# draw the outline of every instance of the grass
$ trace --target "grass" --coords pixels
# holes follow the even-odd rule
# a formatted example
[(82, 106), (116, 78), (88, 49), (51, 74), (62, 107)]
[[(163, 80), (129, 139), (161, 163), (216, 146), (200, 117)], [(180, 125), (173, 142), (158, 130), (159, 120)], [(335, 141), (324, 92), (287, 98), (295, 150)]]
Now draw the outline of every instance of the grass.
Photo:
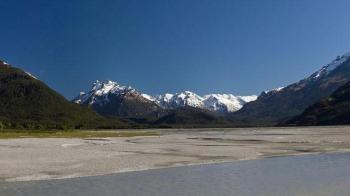
[(95, 131), (83, 130), (85, 131), (80, 130), (62, 131), (52, 131), (30, 130), (32, 131), (26, 130), (1, 130), (0, 133), (0, 139), (5, 139), (28, 138), (93, 138), (116, 137), (124, 137), (147, 136), (159, 136), (159, 133), (152, 131)]

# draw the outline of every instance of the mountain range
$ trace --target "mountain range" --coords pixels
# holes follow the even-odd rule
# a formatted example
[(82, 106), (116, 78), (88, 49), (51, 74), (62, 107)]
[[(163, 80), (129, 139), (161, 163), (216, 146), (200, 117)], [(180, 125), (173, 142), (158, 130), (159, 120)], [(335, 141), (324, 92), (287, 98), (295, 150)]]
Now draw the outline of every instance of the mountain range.
[(350, 81), (350, 53), (346, 53), (345, 55), (339, 56), (330, 63), (325, 65), (319, 70), (308, 77), (297, 82), (289, 85), (283, 88), (279, 88), (271, 91), (265, 91), (261, 93), (257, 100), (247, 104), (240, 110), (230, 115), (230, 120), (235, 124), (239, 126), (271, 126), (287, 120), (302, 113), (305, 109), (320, 100), (328, 97), (337, 89)]
[(169, 109), (173, 109), (181, 107), (189, 106), (190, 107), (199, 108), (217, 113), (218, 114), (223, 114), (237, 111), (243, 107), (247, 103), (256, 100), (257, 96), (253, 95), (249, 96), (235, 96), (232, 94), (211, 94), (200, 96), (190, 91), (186, 91), (174, 94), (167, 93), (163, 95), (155, 96), (150, 96), (146, 94), (143, 94), (144, 97), (154, 102), (163, 108)]
[(164, 111), (185, 107), (191, 107), (209, 111), (219, 115), (223, 115), (227, 113), (234, 112), (242, 108), (244, 104), (253, 101), (258, 97), (254, 96), (235, 96), (231, 94), (210, 94), (202, 97), (190, 91), (173, 94), (167, 93), (163, 95), (153, 96), (140, 92), (134, 88), (120, 85), (117, 82), (111, 81), (100, 82), (102, 81), (95, 81), (88, 93), (82, 92), (73, 100), (73, 102), (94, 108), (99, 114), (106, 116), (117, 116), (131, 118), (141, 118), (148, 117), (157, 118), (167, 113)]
[(14, 67), (3, 61), (0, 61), (0, 125), (4, 124), (8, 127), (31, 128), (41, 127), (56, 128), (88, 128), (147, 127), (230, 127), (253, 126), (296, 125), (313, 125), (350, 123), (348, 116), (350, 108), (348, 104), (350, 87), (350, 52), (336, 58), (308, 77), (290, 85), (262, 92), (259, 96), (237, 96), (230, 94), (210, 94), (201, 96), (191, 91), (186, 91), (173, 94), (167, 93), (160, 95), (150, 95), (129, 86), (124, 86), (114, 81), (95, 81), (87, 92), (82, 92), (73, 100), (69, 101), (35, 77), (29, 73)]

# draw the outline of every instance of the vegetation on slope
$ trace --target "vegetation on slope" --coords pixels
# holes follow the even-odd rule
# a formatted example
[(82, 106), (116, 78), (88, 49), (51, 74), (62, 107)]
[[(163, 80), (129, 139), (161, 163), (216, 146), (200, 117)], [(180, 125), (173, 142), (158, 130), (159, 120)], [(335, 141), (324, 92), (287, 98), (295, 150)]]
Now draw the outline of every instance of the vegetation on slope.
[(39, 129), (43, 129), (47, 128), (54, 129), (83, 128), (96, 128), (100, 127), (104, 128), (109, 127), (113, 128), (124, 127), (127, 125), (126, 123), (115, 119), (106, 119), (89, 109), (70, 102), (58, 93), (51, 89), (41, 81), (34, 78), (18, 68), (11, 67), (0, 60), (0, 128), (16, 128)]
[(234, 113), (229, 117), (234, 124), (242, 126), (267, 126), (275, 125), (283, 121), (285, 121), (297, 115), (299, 115), (307, 108), (320, 100), (329, 96), (337, 89), (350, 81), (350, 59), (348, 59), (328, 74), (320, 77), (313, 76), (288, 86), (279, 91), (274, 91), (266, 93), (262, 93), (256, 101), (246, 104), (242, 109)]
[(94, 138), (117, 137), (126, 137), (147, 136), (159, 136), (159, 133), (152, 131), (87, 131), (83, 130), (73, 131), (49, 131), (27, 130), (2, 130), (4, 131), (0, 131), (0, 139), (5, 139), (28, 138)]
[(348, 83), (337, 90), (329, 97), (320, 101), (308, 108), (300, 115), (294, 118), (286, 123), (284, 124), (291, 125), (341, 125), (350, 124), (350, 83)]
[(168, 114), (160, 118), (153, 123), (154, 125), (162, 127), (175, 127), (179, 128), (202, 127), (226, 127), (230, 125), (222, 118), (213, 114), (213, 113), (205, 110), (191, 107), (182, 107), (172, 110), (170, 110)]

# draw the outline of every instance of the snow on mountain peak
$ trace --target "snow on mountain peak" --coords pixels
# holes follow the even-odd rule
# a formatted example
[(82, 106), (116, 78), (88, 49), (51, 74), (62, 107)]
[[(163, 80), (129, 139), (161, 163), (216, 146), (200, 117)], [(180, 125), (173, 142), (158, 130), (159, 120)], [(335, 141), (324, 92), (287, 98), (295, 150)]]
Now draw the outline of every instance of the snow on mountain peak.
[(265, 94), (274, 93), (282, 91), (285, 87), (279, 87), (277, 88), (265, 91), (264, 92)]
[(243, 105), (249, 102), (257, 100), (257, 96), (235, 96), (231, 94), (210, 94), (204, 96), (204, 104), (206, 108), (213, 111), (224, 112), (233, 112), (237, 111), (243, 107)]
[(174, 95), (169, 93), (167, 93), (162, 97), (166, 100), (170, 100)]
[(339, 56), (334, 60), (330, 63), (324, 66), (319, 70), (310, 76), (311, 79), (317, 79), (323, 76), (328, 75), (328, 74), (339, 66), (341, 65), (348, 60), (350, 56), (350, 52), (348, 52), (341, 56)]
[(156, 100), (156, 98), (150, 95), (142, 93), (141, 96), (150, 101), (155, 102)]
[(190, 91), (179, 92), (181, 93), (171, 94), (167, 94), (161, 95), (155, 98), (157, 104), (164, 108), (170, 109), (187, 106), (204, 109), (217, 112), (233, 112), (238, 110), (242, 108), (245, 103), (256, 100), (257, 96), (235, 96), (231, 94), (212, 94), (201, 96), (197, 95), (197, 94)]
[(157, 96), (155, 99), (160, 102), (170, 102), (170, 101), (174, 96), (174, 94), (166, 93), (167, 94)]
[(131, 87), (121, 86), (116, 82), (109, 80), (108, 80), (104, 82), (97, 80), (93, 83), (93, 84), (90, 91), (88, 93), (82, 92), (80, 93), (78, 97), (73, 100), (74, 102), (79, 104), (84, 103), (88, 101), (89, 106), (90, 105), (96, 103), (96, 101), (101, 105), (109, 101), (107, 97), (111, 94), (120, 94), (128, 92), (135, 92), (136, 90)]
[(254, 95), (250, 95), (252, 96), (238, 96), (238, 98), (239, 98), (247, 103), (250, 102), (257, 100), (258, 96)]
[(233, 112), (238, 110), (242, 108), (244, 104), (256, 100), (257, 96), (235, 96), (231, 94), (211, 94), (203, 96), (200, 96), (193, 92), (189, 91), (184, 91), (179, 93), (173, 94), (167, 93), (163, 95), (156, 96), (152, 96), (144, 93), (140, 93), (131, 87), (122, 86), (115, 82), (110, 80), (103, 82), (96, 80), (93, 84), (89, 93), (81, 92), (78, 97), (73, 100), (75, 103), (92, 105), (93, 104), (103, 105), (109, 101), (109, 95), (114, 94), (124, 94), (128, 92), (136, 92), (140, 94), (145, 99), (155, 103), (161, 107), (167, 109), (171, 109), (188, 106), (197, 108), (206, 109), (211, 111), (220, 112)]
[(93, 84), (93, 86), (90, 92), (93, 91), (95, 95), (104, 95), (110, 93), (114, 93), (123, 90), (124, 90), (128, 87), (122, 86), (121, 86), (116, 82), (108, 80), (109, 81), (103, 82), (96, 80)]
[(190, 91), (185, 91), (181, 93), (179, 93), (174, 95), (171, 100), (172, 100), (172, 104), (175, 104), (181, 106), (201, 107), (203, 106), (202, 100), (203, 101), (204, 99), (198, 95)]

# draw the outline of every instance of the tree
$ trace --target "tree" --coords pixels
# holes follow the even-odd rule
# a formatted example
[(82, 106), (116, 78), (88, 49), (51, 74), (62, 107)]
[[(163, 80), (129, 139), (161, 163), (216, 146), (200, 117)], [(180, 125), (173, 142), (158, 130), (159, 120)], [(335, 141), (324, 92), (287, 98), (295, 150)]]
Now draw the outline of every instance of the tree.
[(5, 126), (0, 120), (0, 130), (4, 129), (5, 127)]

